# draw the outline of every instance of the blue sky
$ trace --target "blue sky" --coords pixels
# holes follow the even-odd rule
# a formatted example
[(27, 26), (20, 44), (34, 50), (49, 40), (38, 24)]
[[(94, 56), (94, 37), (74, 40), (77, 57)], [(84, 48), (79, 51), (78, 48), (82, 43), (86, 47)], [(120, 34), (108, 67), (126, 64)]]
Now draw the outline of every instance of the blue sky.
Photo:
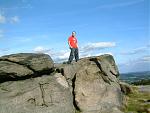
[(149, 23), (150, 22), (149, 17), (150, 5), (149, 0), (12, 0), (0, 0), (0, 56), (16, 53), (30, 52), (39, 53), (47, 53), (53, 58), (55, 62), (63, 61), (68, 59), (70, 50), (69, 50), (67, 42), (68, 37), (70, 36), (72, 31), (76, 30), (78, 40), (80, 53), (80, 57), (92, 56), (99, 55), (107, 53), (113, 55), (117, 64), (119, 68), (120, 72), (143, 71), (150, 70), (150, 46)]

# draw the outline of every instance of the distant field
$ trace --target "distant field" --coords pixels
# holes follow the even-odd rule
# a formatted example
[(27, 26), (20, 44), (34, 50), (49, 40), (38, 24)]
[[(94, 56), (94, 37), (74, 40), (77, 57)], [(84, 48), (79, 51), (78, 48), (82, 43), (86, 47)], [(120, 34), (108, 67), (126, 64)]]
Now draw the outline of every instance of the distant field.
[(146, 79), (146, 81), (149, 80), (150, 80), (150, 71), (145, 71), (147, 72), (138, 72), (126, 73), (120, 74), (120, 80), (125, 82), (130, 83), (137, 82), (143, 80), (145, 81)]

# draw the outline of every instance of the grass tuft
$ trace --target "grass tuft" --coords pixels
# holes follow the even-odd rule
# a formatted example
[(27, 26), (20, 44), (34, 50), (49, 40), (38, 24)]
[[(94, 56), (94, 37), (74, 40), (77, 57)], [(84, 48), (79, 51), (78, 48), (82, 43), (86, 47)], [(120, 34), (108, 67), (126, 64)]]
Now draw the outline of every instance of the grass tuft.
[(127, 107), (125, 111), (125, 113), (130, 113), (128, 112), (132, 111), (132, 113), (149, 113), (148, 110), (150, 107), (150, 101), (149, 103), (150, 99), (150, 94), (145, 92), (139, 92), (137, 88), (134, 88), (134, 92), (133, 93), (128, 95), (127, 103)]

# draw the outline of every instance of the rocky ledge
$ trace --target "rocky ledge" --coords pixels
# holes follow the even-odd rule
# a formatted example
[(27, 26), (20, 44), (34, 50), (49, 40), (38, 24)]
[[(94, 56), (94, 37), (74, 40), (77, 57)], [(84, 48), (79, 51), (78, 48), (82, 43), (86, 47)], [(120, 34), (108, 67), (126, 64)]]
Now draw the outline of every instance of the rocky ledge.
[(119, 77), (119, 72), (114, 60), (113, 56), (107, 54), (95, 57), (82, 58), (78, 62), (74, 62), (71, 64), (54, 64), (50, 56), (43, 54), (24, 53), (20, 54), (16, 54), (0, 57), (0, 113), (74, 113), (78, 112), (79, 113), (121, 113), (124, 108), (125, 101), (124, 94), (121, 88), (118, 77)]

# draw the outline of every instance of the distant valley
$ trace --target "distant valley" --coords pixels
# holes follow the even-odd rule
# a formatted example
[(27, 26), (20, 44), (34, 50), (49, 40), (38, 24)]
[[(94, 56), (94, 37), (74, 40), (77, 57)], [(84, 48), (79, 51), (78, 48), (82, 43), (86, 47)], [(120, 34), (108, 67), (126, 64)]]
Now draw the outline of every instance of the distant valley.
[(138, 72), (124, 73), (120, 74), (120, 80), (125, 81), (123, 82), (131, 83), (143, 80), (150, 80), (150, 71), (146, 71), (144, 72)]

